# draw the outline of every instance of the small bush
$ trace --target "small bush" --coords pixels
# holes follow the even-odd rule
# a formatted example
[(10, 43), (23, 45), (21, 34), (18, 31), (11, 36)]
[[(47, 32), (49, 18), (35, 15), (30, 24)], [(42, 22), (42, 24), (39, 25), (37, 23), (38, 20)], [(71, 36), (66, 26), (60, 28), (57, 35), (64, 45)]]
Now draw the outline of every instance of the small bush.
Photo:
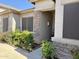
[(0, 41), (4, 41), (11, 45), (20, 47), (29, 51), (32, 51), (34, 43), (33, 36), (32, 32), (26, 31), (21, 32), (17, 30), (14, 32), (2, 34), (0, 34)]
[(5, 41), (6, 43), (8, 38), (9, 39), (8, 35), (9, 37), (9, 33), (1, 33), (0, 36), (0, 41)]
[(12, 33), (12, 44), (16, 46), (18, 46), (29, 51), (32, 51), (32, 48), (34, 43), (33, 36), (32, 32), (27, 31), (19, 32), (21, 31), (16, 31)]
[(11, 33), (7, 33), (4, 37), (5, 37), (4, 41), (11, 45), (12, 45), (12, 38)]
[(74, 54), (74, 59), (79, 59), (79, 51), (75, 56)]
[(54, 58), (55, 54), (55, 49), (53, 45), (54, 44), (46, 40), (44, 41), (42, 41), (42, 51), (43, 57), (45, 57), (47, 59), (52, 59), (52, 55)]
[(5, 39), (5, 35), (7, 34), (3, 33), (0, 33), (0, 41), (4, 41)]
[(20, 46), (19, 45), (21, 38), (20, 39), (21, 35), (21, 32), (16, 31), (11, 33), (12, 39), (12, 44), (16, 46)]
[(73, 59), (79, 59), (79, 50), (77, 49), (72, 49), (71, 52), (73, 56)]
[(32, 46), (33, 48), (34, 42), (32, 32), (27, 31), (23, 31), (21, 34), (21, 38), (20, 45), (21, 47), (27, 50), (32, 51)]

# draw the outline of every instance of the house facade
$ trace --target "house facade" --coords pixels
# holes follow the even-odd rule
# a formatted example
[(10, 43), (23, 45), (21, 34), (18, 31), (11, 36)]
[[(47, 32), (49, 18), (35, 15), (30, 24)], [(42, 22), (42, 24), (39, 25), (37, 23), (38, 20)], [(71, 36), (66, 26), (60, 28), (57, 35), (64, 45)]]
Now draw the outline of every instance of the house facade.
[[(15, 30), (15, 25), (14, 22), (15, 24), (14, 19), (19, 19), (19, 15), (17, 15), (18, 13), (12, 10), (6, 10), (2, 12), (0, 12), (0, 32), (4, 32), (13, 31)], [(17, 18), (14, 16), (15, 14), (17, 17)], [(20, 26), (18, 25), (17, 25), (18, 27)], [(4, 9), (4, 8), (3, 7), (3, 9)]]
[[(12, 8), (8, 6), (2, 5), (1, 3), (0, 8), (0, 32), (5, 32), (16, 31), (14, 30), (19, 29), (21, 31), (30, 29), (29, 30), (29, 31), (33, 31), (33, 10), (32, 9), (25, 11), (27, 10), (22, 11)], [(22, 20), (25, 19), (27, 19), (27, 21), (26, 20)], [(26, 21), (27, 23), (29, 24), (26, 24)], [(29, 19), (29, 20), (28, 21), (28, 19)], [(24, 22), (25, 22), (25, 23), (24, 23)]]
[[(5, 10), (5, 7), (6, 7), (7, 11), (6, 9), (4, 14), (4, 11), (0, 13), (3, 13), (1, 15), (2, 19), (1, 20), (1, 31), (0, 32), (15, 31), (16, 28), (22, 30), (20, 31), (27, 30), (34, 32), (33, 33), (34, 39), (36, 43), (40, 43), (42, 41), (40, 40), (51, 39), (51, 37), (55, 36), (54, 35), (54, 20), (55, 16), (54, 18), (55, 14), (55, 6), (53, 1), (51, 0), (46, 0), (42, 1), (36, 1), (35, 4), (36, 4), (34, 8), (32, 9), (20, 11), (9, 7), (10, 8), (7, 7), (2, 5), (1, 5)], [(7, 20), (4, 20), (5, 19)]]
[[(52, 24), (52, 28), (54, 28), (54, 30), (52, 29), (54, 31), (51, 32), (51, 30), (47, 31), (53, 33), (54, 33), (54, 34), (53, 38), (51, 35), (51, 38), (55, 46), (57, 51), (57, 55), (59, 59), (73, 59), (73, 54), (74, 53), (77, 53), (79, 50), (79, 26), (78, 28), (79, 22), (79, 2), (78, 4), (79, 1), (77, 0), (29, 0), (34, 4), (35, 4), (35, 9), (33, 10), (38, 11), (43, 14), (44, 17), (44, 13), (42, 12), (48, 12), (49, 11), (50, 12), (52, 10), (52, 12), (54, 11), (55, 12), (54, 16), (55, 15), (55, 21), (52, 22), (53, 26)], [(51, 16), (54, 21), (54, 17), (53, 15)], [(54, 10), (53, 8), (53, 6), (55, 6)], [(51, 8), (50, 4), (51, 6), (52, 4), (52, 8)], [(48, 4), (49, 1), (50, 5)], [(47, 1), (46, 5), (45, 3)], [(46, 17), (45, 21), (47, 19)], [(45, 22), (46, 21), (42, 22), (45, 23)], [(52, 14), (50, 13), (48, 13), (50, 14)], [(49, 16), (48, 18), (50, 18)], [(71, 52), (73, 51), (73, 53)], [(51, 3), (52, 2), (54, 3)]]
[(44, 39), (48, 40), (47, 39), (50, 40), (52, 36), (53, 38), (54, 34), (54, 26), (55, 16), (54, 18), (55, 14), (55, 5), (54, 1), (50, 0), (29, 0), (33, 5), (34, 3), (34, 10), (33, 8), (34, 12), (34, 16), (33, 19), (34, 17), (33, 21), (34, 19), (33, 23), (33, 27), (34, 37), (36, 38), (34, 38), (36, 42), (40, 43), (42, 39), (43, 40), (46, 40)]
[[(9, 9), (8, 7), (8, 11), (2, 12), (0, 14), (0, 32), (13, 31), (15, 31), (16, 28), (20, 29), (21, 31), (26, 30), (32, 31), (33, 33), (34, 39), (36, 43), (40, 43), (41, 41), (42, 40), (46, 40), (44, 39), (48, 40), (46, 39), (51, 40), (51, 38), (55, 46), (57, 51), (57, 55), (59, 59), (73, 59), (73, 57), (71, 51), (73, 50), (78, 51), (79, 49), (79, 26), (78, 28), (79, 22), (79, 3), (78, 3), (79, 1), (77, 0), (55, 0), (57, 1), (53, 0), (29, 0), (33, 5), (34, 3), (34, 8), (29, 10), (19, 11), (18, 11), (14, 9)], [(7, 20), (4, 20), (5, 19)]]

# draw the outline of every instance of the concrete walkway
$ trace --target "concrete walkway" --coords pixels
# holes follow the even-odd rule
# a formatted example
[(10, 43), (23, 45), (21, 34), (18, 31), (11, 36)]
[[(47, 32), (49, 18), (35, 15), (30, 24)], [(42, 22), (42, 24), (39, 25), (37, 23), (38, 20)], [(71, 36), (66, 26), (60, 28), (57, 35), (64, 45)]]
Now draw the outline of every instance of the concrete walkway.
[(0, 43), (0, 59), (41, 59), (41, 49), (40, 48), (30, 53), (29, 53), (26, 51), (19, 48), (15, 48), (9, 45), (4, 43)]

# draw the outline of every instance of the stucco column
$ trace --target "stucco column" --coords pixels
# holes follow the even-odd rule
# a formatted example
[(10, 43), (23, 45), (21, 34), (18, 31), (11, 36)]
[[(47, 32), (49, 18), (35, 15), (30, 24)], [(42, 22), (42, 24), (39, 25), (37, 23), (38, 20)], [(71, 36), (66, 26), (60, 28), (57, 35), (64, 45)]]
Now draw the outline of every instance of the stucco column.
[(14, 32), (16, 28), (16, 22), (13, 15), (11, 17), (12, 23), (11, 27), (12, 25), (12, 31)]
[(64, 14), (63, 16), (64, 10), (64, 4), (63, 6), (61, 1), (63, 0), (56, 0), (56, 4), (55, 15), (55, 37), (60, 38), (64, 37), (63, 36), (63, 18)]
[(3, 23), (2, 16), (0, 16), (0, 32), (4, 31), (3, 30)]
[(9, 15), (8, 27), (8, 32), (12, 31), (12, 22), (13, 24), (12, 18), (12, 14)]

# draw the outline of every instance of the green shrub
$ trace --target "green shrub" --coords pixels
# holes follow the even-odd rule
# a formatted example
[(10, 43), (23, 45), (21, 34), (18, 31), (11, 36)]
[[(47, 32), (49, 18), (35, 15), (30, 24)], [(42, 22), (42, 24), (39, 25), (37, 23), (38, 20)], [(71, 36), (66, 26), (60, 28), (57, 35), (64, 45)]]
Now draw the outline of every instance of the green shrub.
[(32, 49), (34, 42), (32, 32), (26, 31), (24, 31), (21, 33), (21, 37), (20, 46), (25, 49), (29, 51), (32, 51)]
[(5, 33), (1, 33), (0, 36), (0, 41), (2, 41), (12, 45), (12, 44), (11, 41), (12, 43), (11, 39), (12, 41), (11, 34), (7, 32)]
[(79, 50), (77, 49), (72, 49), (71, 52), (73, 56), (73, 59), (79, 59)]
[(52, 59), (52, 55), (54, 58), (55, 54), (55, 49), (52, 42), (50, 42), (46, 40), (42, 41), (42, 53), (43, 57), (45, 57), (47, 59)]
[(11, 45), (20, 47), (29, 51), (32, 51), (34, 43), (33, 36), (32, 32), (26, 31), (21, 32), (17, 30), (14, 32), (6, 33), (0, 34), (0, 41), (4, 41)]
[(34, 42), (32, 32), (26, 31), (21, 32), (17, 31), (16, 31), (12, 33), (12, 44), (16, 46), (18, 46), (29, 51), (32, 51), (32, 49)]
[(0, 41), (4, 41), (5, 39), (5, 35), (7, 34), (3, 33), (0, 33)]
[(16, 31), (11, 33), (12, 39), (12, 44), (16, 46), (20, 46), (19, 45), (21, 39), (20, 36), (21, 38), (21, 32), (18, 32)]
[(74, 59), (79, 59), (79, 51), (75, 56), (74, 54)]
[(12, 45), (12, 38), (11, 33), (7, 33), (4, 37), (5, 37), (4, 41), (9, 44)]

